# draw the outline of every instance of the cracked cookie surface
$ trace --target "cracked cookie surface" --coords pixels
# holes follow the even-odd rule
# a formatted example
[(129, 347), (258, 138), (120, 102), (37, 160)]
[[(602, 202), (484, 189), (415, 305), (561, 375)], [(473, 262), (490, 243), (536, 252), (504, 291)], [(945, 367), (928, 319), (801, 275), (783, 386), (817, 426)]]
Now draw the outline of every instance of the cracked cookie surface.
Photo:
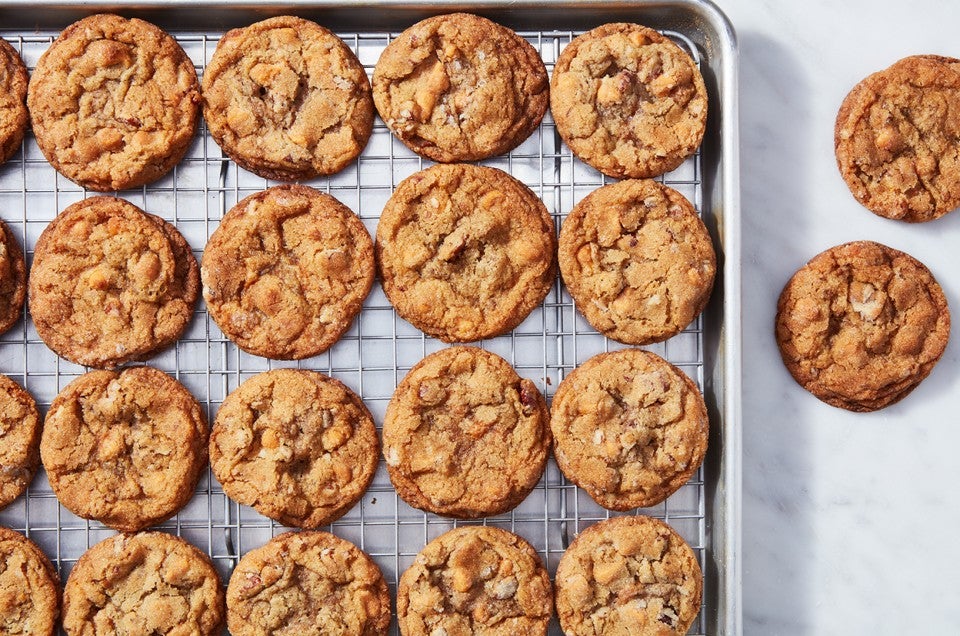
[(580, 159), (607, 175), (616, 178), (647, 178), (657, 176), (676, 168), (699, 147), (704, 134), (707, 114), (707, 92), (702, 77), (692, 58), (667, 38), (652, 29), (629, 23), (613, 23), (600, 26), (574, 39), (559, 55), (551, 80), (551, 111), (562, 139)]
[(227, 592), (228, 626), (233, 636), (251, 636), (270, 633), (279, 636), (300, 636), (306, 634), (322, 634), (326, 636), (386, 636), (391, 616), (391, 604), (387, 585), (377, 565), (356, 546), (327, 532), (303, 531), (285, 533), (270, 540), (266, 545), (248, 552), (237, 565), (230, 579)]
[(372, 132), (374, 112), (369, 81), (361, 64), (347, 45), (334, 34), (313, 22), (292, 16), (278, 16), (226, 33), (220, 40), (203, 77), (204, 116), (211, 134), (227, 155), (243, 168), (265, 178), (289, 181), (306, 180), (340, 171), (361, 153)]
[(873, 411), (899, 401), (917, 386), (931, 371), (946, 347), (950, 330), (950, 316), (945, 296), (930, 271), (921, 263), (907, 254), (878, 243), (862, 241), (836, 246), (814, 257), (789, 280), (779, 298), (776, 320), (776, 338), (785, 366), (800, 385), (828, 404), (853, 411)]
[(202, 258), (201, 271), (204, 298), (211, 315), (223, 332), (245, 351), (273, 359), (299, 359), (319, 354), (333, 345), (350, 326), (372, 286), (375, 273), (373, 243), (362, 222), (351, 210), (331, 196), (306, 186), (284, 184), (247, 197), (227, 213), (208, 242)]
[(67, 27), (39, 60), (29, 83), (28, 103), (32, 128), (44, 156), (62, 174), (85, 188), (100, 191), (123, 190), (153, 182), (169, 172), (184, 156), (192, 140), (198, 122), (201, 96), (193, 63), (172, 37), (149, 22), (101, 13), (83, 19)]
[(457, 13), (428, 18), (410, 27), (389, 43), (376, 64), (373, 77), (373, 94), (378, 112), (391, 131), (414, 152), (438, 162), (474, 161), (505, 153), (519, 145), (537, 128), (547, 109), (549, 86), (546, 69), (537, 52), (527, 41), (508, 28), (476, 15)]
[(41, 427), (41, 421), (34, 398), (17, 383), (4, 375), (0, 375), (0, 508), (7, 506), (24, 492), (32, 480), (40, 461), (39, 450)]
[(94, 545), (82, 555), (70, 573), (64, 592), (63, 629), (70, 636), (90, 636), (113, 634), (131, 634), (213, 636), (221, 633), (225, 615), (223, 589), (218, 575), (209, 557), (185, 540), (163, 532), (143, 532), (135, 534), (114, 536)]
[(7, 41), (0, 38), (0, 164), (8, 160), (21, 147), (28, 120), (27, 103), (28, 73), (25, 65), (17, 52)]
[(518, 326), (545, 297), (556, 278), (556, 241), (553, 221), (542, 202), (527, 187), (503, 171), (494, 168), (457, 164), (432, 166), (400, 182), (384, 209), (377, 228), (376, 254), (384, 291), (399, 314), (419, 329), (446, 342), (472, 342), (504, 333)]
[(676, 532), (660, 520), (643, 516), (614, 518), (594, 524), (579, 534), (564, 553), (558, 565), (556, 603), (561, 626), (567, 636), (680, 636), (686, 634), (699, 612), (702, 598), (703, 577), (694, 552)]
[(27, 292), (27, 275), (26, 264), (22, 250), (17, 239), (10, 228), (4, 221), (0, 220), (0, 334), (5, 333), (20, 319)]
[(521, 378), (503, 358), (478, 348), (458, 346), (444, 349), (428, 356), (414, 366), (399, 384), (387, 408), (383, 426), (383, 449), (390, 478), (399, 495), (412, 506), (441, 515), (463, 518), (478, 518), (502, 513), (518, 505), (536, 485), (544, 470), (551, 443), (547, 408), (543, 397), (531, 381)]
[(176, 341), (190, 321), (200, 289), (198, 267), (186, 241), (172, 225), (124, 200), (112, 197), (93, 197), (73, 204), (60, 213), (45, 229), (37, 241), (29, 281), (29, 308), (39, 336), (57, 354), (76, 363), (101, 368), (111, 368), (131, 360), (143, 359)]
[(340, 517), (358, 501), (374, 476), (379, 458), (379, 442), (372, 417), (358, 396), (337, 380), (313, 371), (294, 369), (276, 369), (255, 376), (245, 381), (227, 397), (217, 414), (210, 437), (210, 462), (215, 475), (229, 497), (289, 526), (312, 528), (327, 524)]
[(677, 191), (651, 180), (627, 180), (604, 186), (592, 192), (575, 206), (561, 227), (558, 259), (563, 279), (577, 306), (594, 328), (617, 341), (630, 344), (647, 344), (668, 339), (680, 332), (702, 312), (710, 296), (716, 270), (716, 258), (709, 234), (690, 202)]
[(165, 373), (149, 367), (132, 367), (119, 371), (92, 371), (69, 383), (52, 402), (44, 423), (40, 451), (50, 484), (60, 503), (80, 517), (97, 520), (120, 531), (132, 532), (160, 522), (174, 515), (192, 496), (207, 459), (208, 430), (201, 407), (184, 386)]
[(486, 636), (545, 635), (553, 609), (553, 594), (548, 574), (534, 548), (520, 536), (496, 527), (466, 526), (449, 531), (427, 544), (403, 574), (398, 585), (397, 611), (400, 631), (403, 636), (425, 636), (475, 634)]
[(960, 206), (960, 66), (960, 60), (932, 55), (906, 57), (886, 69), (871, 75), (855, 86), (843, 101), (837, 116), (835, 128), (835, 149), (838, 167), (851, 192), (860, 203), (879, 216), (911, 222), (923, 222), (938, 218)]
[(0, 633), (11, 636), (17, 635), (32, 636), (51, 636), (55, 634), (56, 620), (59, 616), (60, 592), (59, 578), (52, 563), (35, 543), (19, 533), (0, 526)]
[(695, 383), (681, 371), (655, 354), (637, 349), (626, 349), (595, 356), (578, 367), (560, 383), (552, 403), (550, 424), (555, 442), (555, 458), (564, 475), (586, 491), (599, 504), (609, 509), (620, 510), (651, 506), (663, 501), (690, 479), (704, 459), (708, 440), (708, 416), (703, 398)]

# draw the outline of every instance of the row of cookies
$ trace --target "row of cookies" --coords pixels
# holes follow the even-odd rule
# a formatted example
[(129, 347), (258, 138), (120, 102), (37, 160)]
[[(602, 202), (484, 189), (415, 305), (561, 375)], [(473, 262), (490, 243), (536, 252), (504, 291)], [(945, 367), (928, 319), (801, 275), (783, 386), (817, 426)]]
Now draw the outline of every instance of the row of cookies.
[[(496, 527), (466, 526), (449, 531), (427, 544), (400, 578), (397, 593), (397, 619), (403, 636), (484, 632), (545, 635), (555, 607), (567, 636), (613, 633), (685, 634), (699, 613), (703, 579), (694, 551), (666, 524), (650, 517), (617, 517), (592, 525), (575, 539), (559, 561), (555, 594), (546, 569), (533, 547), (519, 535)], [(62, 594), (62, 628), (70, 636), (92, 633), (188, 633), (211, 636), (221, 633), (224, 623), (235, 636), (300, 631), (377, 636), (386, 635), (392, 618), (390, 593), (381, 571), (368, 555), (348, 541), (322, 531), (287, 532), (246, 553), (233, 568), (225, 594), (212, 559), (182, 538), (156, 531), (117, 535), (90, 547), (73, 566)], [(61, 592), (56, 569), (38, 546), (19, 533), (0, 526), (0, 590), (5, 600), (0, 620), (34, 636), (53, 636), (60, 616)]]
[(676, 168), (699, 147), (705, 128), (708, 101), (702, 76), (692, 58), (660, 33), (634, 23), (606, 24), (574, 39), (558, 58), (549, 87), (545, 65), (531, 45), (512, 30), (475, 15), (458, 13), (433, 17), (413, 25), (388, 44), (374, 69), (372, 86), (355, 54), (336, 35), (314, 23), (291, 15), (272, 18), (224, 34), (204, 72), (202, 89), (191, 60), (171, 36), (148, 22), (107, 14), (89, 16), (67, 27), (39, 60), (28, 84), (26, 70), (15, 51), (4, 43), (1, 51), (10, 92), (2, 148), (7, 159), (20, 145), (29, 116), (40, 150), (58, 171), (89, 190), (110, 191), (138, 187), (161, 178), (183, 158), (194, 136), (201, 108), (209, 131), (226, 154), (244, 168), (266, 178), (298, 182), (340, 171), (361, 153), (373, 131), (374, 105), (391, 131), (413, 151), (439, 162), (475, 161), (510, 151), (538, 128), (549, 102), (559, 134), (578, 157), (611, 177), (650, 178)]

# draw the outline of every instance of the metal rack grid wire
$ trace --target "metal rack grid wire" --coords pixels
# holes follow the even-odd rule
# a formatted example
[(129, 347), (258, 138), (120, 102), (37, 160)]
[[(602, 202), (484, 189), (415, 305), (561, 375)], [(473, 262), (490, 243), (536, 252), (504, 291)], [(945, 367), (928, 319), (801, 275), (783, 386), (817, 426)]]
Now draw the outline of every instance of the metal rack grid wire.
[[(350, 330), (328, 351), (314, 358), (291, 362), (269, 360), (244, 353), (220, 332), (201, 300), (191, 324), (175, 346), (146, 361), (180, 380), (204, 406), (211, 423), (223, 398), (251, 375), (277, 367), (311, 368), (338, 378), (360, 395), (379, 425), (396, 384), (417, 361), (446, 345), (423, 334), (398, 317), (377, 284)], [(380, 566), (395, 596), (397, 579), (427, 542), (459, 524), (483, 522), (521, 534), (535, 547), (553, 576), (563, 551), (576, 534), (594, 522), (613, 516), (564, 478), (551, 458), (543, 478), (529, 497), (510, 513), (475, 522), (453, 521), (411, 508), (395, 494), (382, 461), (368, 492), (350, 512), (326, 528), (366, 550)], [(197, 258), (221, 218), (239, 199), (275, 184), (242, 170), (226, 158), (202, 126), (184, 160), (164, 179), (139, 189), (121, 192), (119, 196), (174, 223), (189, 241)], [(544, 302), (513, 332), (478, 344), (506, 358), (522, 376), (534, 381), (549, 401), (564, 375), (593, 355), (623, 347), (596, 333), (580, 316), (558, 278)], [(228, 499), (208, 469), (191, 501), (178, 515), (157, 527), (184, 537), (212, 557), (225, 583), (238, 558), (286, 528)], [(21, 241), (30, 264), (37, 237), (59, 211), (90, 194), (57, 173), (46, 161), (29, 132), (21, 151), (0, 168), (0, 214)], [(511, 153), (481, 163), (505, 170), (526, 184), (544, 201), (558, 228), (574, 204), (608, 180), (573, 157), (561, 141), (549, 113), (535, 133)], [(338, 198), (359, 215), (372, 235), (381, 210), (399, 181), (430, 164), (396, 141), (378, 118), (369, 143), (359, 160), (338, 174), (307, 183)], [(88, 547), (116, 533), (100, 524), (78, 518), (58, 504), (42, 469), (26, 493), (0, 513), (0, 523), (25, 533), (45, 550), (65, 582), (74, 563)], [(35, 397), (43, 415), (60, 389), (87, 370), (59, 358), (41, 342), (25, 309), (23, 320), (0, 338), (0, 371), (21, 384)], [(705, 509), (704, 468), (664, 503), (639, 512), (666, 520), (688, 541), (704, 569), (709, 548)], [(683, 370), (702, 388), (704, 376), (703, 321), (714, 319), (708, 312), (671, 340), (648, 347)], [(660, 180), (685, 195), (704, 214), (700, 152)], [(396, 33), (338, 33), (358, 56), (370, 76), (381, 51)], [(52, 32), (16, 33), (0, 32), (20, 53), (30, 69), (58, 34)], [(560, 52), (577, 31), (520, 32), (540, 52), (550, 72)], [(201, 75), (216, 46), (220, 34), (174, 33)], [(684, 35), (668, 31), (667, 35), (700, 62), (700, 53)], [(711, 595), (704, 589), (705, 604), (690, 634), (703, 634)], [(561, 633), (554, 619), (549, 633)]]

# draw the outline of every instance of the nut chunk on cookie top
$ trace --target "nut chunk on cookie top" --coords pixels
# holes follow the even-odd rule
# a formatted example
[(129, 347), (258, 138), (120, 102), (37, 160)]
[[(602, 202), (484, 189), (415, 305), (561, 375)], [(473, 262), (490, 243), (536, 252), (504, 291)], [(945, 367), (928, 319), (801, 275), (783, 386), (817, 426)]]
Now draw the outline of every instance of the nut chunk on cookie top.
[(186, 153), (199, 120), (200, 92), (194, 65), (173, 37), (148, 22), (106, 14), (90, 16), (67, 27), (39, 60), (29, 83), (28, 102), (31, 122), (39, 147), (49, 162), (66, 177), (87, 188), (99, 191), (120, 190), (145, 185), (165, 175)]

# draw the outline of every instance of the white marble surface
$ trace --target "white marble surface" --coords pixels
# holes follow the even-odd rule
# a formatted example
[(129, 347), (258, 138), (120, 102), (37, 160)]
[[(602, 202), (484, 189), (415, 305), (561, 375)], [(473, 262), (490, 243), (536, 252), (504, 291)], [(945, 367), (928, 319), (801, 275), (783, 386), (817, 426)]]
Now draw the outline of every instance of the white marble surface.
[[(789, 2), (746, 0), (719, 0), (737, 30), (740, 52), (744, 323), (743, 588), (745, 634), (960, 634), (960, 415), (960, 210), (928, 224), (909, 225), (876, 217), (854, 201), (836, 169), (832, 144), (835, 113), (846, 92), (864, 76), (910, 54), (929, 53), (960, 57), (960, 3), (955, 0), (865, 0)], [(777, 296), (791, 273), (813, 255), (835, 244), (869, 238), (902, 249), (923, 261), (940, 280), (954, 313), (952, 340), (933, 374), (905, 401), (874, 414), (850, 414), (821, 403), (796, 385), (780, 362), (772, 331)]]

